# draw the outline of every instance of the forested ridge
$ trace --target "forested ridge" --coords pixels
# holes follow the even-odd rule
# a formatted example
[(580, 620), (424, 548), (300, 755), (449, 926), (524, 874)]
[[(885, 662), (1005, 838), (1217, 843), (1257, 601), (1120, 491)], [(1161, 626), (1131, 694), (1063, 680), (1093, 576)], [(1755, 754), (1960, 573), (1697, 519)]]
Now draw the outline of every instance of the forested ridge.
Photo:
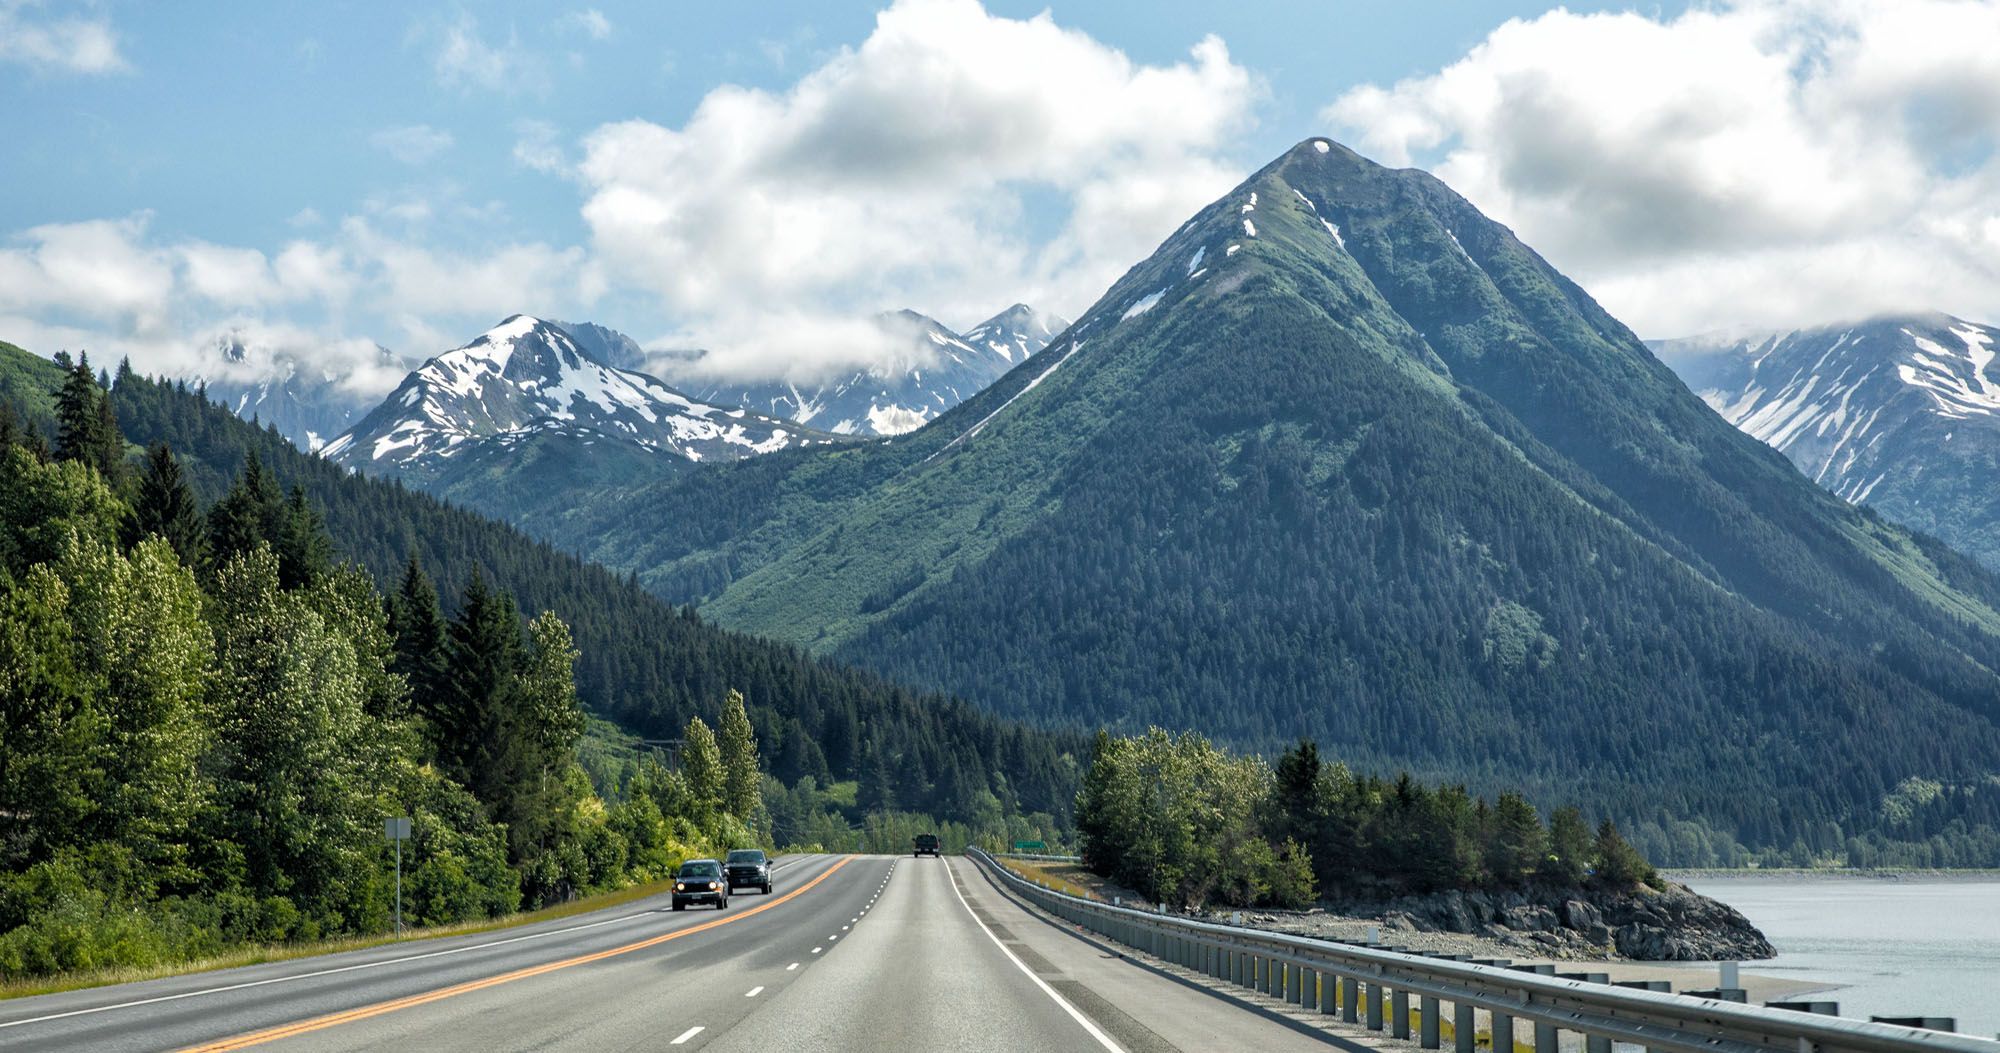
[(553, 610), (570, 626), (578, 648), (576, 683), (586, 708), (645, 738), (672, 738), (696, 715), (713, 721), (719, 700), (733, 689), (746, 697), (773, 774), (788, 785), (810, 773), (822, 784), (860, 777), (866, 741), (885, 756), (901, 806), (942, 816), (970, 816), (982, 791), (998, 795), (1007, 813), (1068, 813), (1082, 738), (1029, 730), (942, 695), (906, 689), (880, 677), (791, 647), (715, 628), (688, 608), (666, 604), (628, 580), (526, 537), (517, 530), (391, 483), (368, 480), (298, 451), (274, 430), (241, 421), (194, 390), (121, 370), (111, 380), (111, 404), (130, 444), (171, 446), (201, 501), (217, 501), (254, 453), (274, 489), (285, 494), (296, 486), (321, 514), (336, 554), (365, 568), (384, 589), (394, 589), (412, 558), (432, 576), (447, 600), (460, 596), (475, 573), (515, 596), (524, 610)]
[(527, 525), (731, 626), (776, 635), (907, 681), (960, 693), (1000, 712), (1059, 726), (1199, 728), (1236, 747), (1274, 752), (1300, 735), (1318, 739), (1362, 771), (1401, 768), (1488, 794), (1510, 789), (1614, 818), (1653, 859), (1683, 865), (1765, 861), (1997, 865), (2000, 851), (2000, 583), (1967, 558), (1820, 491), (1775, 453), (1720, 421), (1614, 319), (1508, 232), (1422, 172), (1389, 171), (1324, 142), (1302, 144), (1194, 218), (1041, 354), (927, 427), (881, 446), (773, 457), (704, 471)]

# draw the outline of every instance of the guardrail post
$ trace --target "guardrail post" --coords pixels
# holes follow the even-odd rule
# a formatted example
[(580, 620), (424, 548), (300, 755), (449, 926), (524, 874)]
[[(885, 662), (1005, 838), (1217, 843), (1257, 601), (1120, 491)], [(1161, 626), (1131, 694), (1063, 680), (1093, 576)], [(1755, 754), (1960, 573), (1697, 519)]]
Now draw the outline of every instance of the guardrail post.
[(1367, 1026), (1370, 1031), (1383, 1031), (1385, 1012), (1382, 984), (1371, 981), (1367, 987), (1365, 1000), (1367, 1004)]
[(1612, 1053), (1613, 1044), (1611, 1039), (1593, 1035), (1586, 1035), (1586, 1053)]
[(1319, 995), (1319, 1009), (1321, 1013), (1330, 1015), (1336, 1012), (1338, 1000), (1338, 989), (1342, 979), (1332, 974), (1322, 973)]
[(1345, 977), (1342, 984), (1341, 1005), (1343, 1022), (1352, 1024), (1359, 1022), (1359, 1010), (1361, 983), (1359, 977)]
[(1273, 975), (1277, 963), (1275, 959), (1260, 955), (1259, 962), (1260, 981), (1258, 989), (1261, 993), (1272, 994), (1277, 984)]
[(1440, 1034), (1439, 1001), (1435, 996), (1425, 995), (1420, 997), (1420, 1044), (1423, 1049), (1439, 1049), (1441, 1045)]
[(1300, 972), (1300, 984), (1296, 1002), (1300, 1007), (1309, 1009), (1316, 1005), (1319, 981), (1319, 975), (1317, 971), (1309, 968), (1301, 967)]
[[(1454, 1007), (1454, 1025), (1455, 1053), (1476, 1053), (1475, 1007), (1469, 1002), (1455, 1002)], [(1511, 1051), (1500, 1051), (1496, 1046), (1496, 1053), (1511, 1053)]]
[(1490, 1021), (1492, 1050), (1496, 1053), (1514, 1053), (1514, 1036), (1513, 1019), (1511, 1015), (1496, 1011), (1491, 1014)]
[(1409, 992), (1398, 987), (1392, 991), (1391, 1014), (1393, 1018), (1391, 1030), (1392, 1037), (1400, 1039), (1408, 1039), (1410, 1035), (1409, 1006)]
[(1559, 1032), (1557, 1026), (1537, 1021), (1534, 1026), (1535, 1032), (1535, 1045), (1536, 1053), (1560, 1053)]

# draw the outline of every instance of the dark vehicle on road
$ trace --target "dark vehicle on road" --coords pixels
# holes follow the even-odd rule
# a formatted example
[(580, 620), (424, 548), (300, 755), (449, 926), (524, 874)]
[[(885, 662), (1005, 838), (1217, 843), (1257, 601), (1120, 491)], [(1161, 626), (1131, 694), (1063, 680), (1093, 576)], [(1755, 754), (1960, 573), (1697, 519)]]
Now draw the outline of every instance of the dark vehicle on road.
[(712, 859), (697, 859), (683, 863), (677, 874), (672, 894), (672, 910), (681, 911), (690, 903), (713, 903), (719, 910), (727, 907), (729, 889), (721, 863)]
[(920, 857), (927, 854), (935, 857), (941, 855), (941, 840), (936, 834), (919, 834), (914, 839), (914, 846), (913, 857)]
[(766, 896), (772, 893), (772, 882), (770, 864), (765, 852), (756, 849), (732, 850), (723, 862), (728, 888), (731, 892), (738, 887), (757, 888)]

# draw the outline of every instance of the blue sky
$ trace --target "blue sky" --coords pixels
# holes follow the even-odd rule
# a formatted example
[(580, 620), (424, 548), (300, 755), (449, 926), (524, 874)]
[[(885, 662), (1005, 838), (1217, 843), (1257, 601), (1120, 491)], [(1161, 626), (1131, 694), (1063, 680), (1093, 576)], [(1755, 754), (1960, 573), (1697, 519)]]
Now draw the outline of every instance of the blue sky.
[(927, 0), (883, 4), (241, 5), (189, 14), (185, 5), (0, 1), (0, 134), (8, 144), (7, 193), (0, 196), (0, 339), (107, 347), (160, 370), (195, 370), (221, 330), (343, 362), (376, 341), (411, 355), (435, 354), (513, 310), (598, 319), (655, 346), (710, 346), (737, 372), (797, 373), (869, 355), (843, 321), (904, 304), (962, 326), (1021, 297), (1073, 313), (1201, 203), (1300, 138), (1330, 133), (1387, 162), (1425, 165), (1521, 233), (1648, 335), (1744, 323), (1802, 322), (1856, 304), (1857, 288), (1879, 289), (1881, 302), (1995, 314), (1992, 118), (2000, 117), (2000, 69), (1974, 45), (2000, 26), (2000, 5), (1980, 0), (1736, 0), (1708, 5), (1344, 2), (1044, 4)]

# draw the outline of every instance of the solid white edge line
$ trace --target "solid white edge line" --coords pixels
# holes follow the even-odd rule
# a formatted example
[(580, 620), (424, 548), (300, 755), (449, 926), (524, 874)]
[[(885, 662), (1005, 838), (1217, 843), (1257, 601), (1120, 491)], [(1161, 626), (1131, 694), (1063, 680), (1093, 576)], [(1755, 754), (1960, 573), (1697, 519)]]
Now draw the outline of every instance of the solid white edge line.
[[(186, 992), (11, 1021), (0, 1021), (0, 1029), (71, 1018), (129, 1008), (135, 1008), (168, 1002), (364, 970), (493, 948), (521, 942), (582, 931), (648, 916), (660, 911), (644, 911), (597, 922), (517, 936), (491, 942), (321, 970)], [(802, 857), (774, 867), (773, 871), (807, 861), (810, 857)]]
[(952, 891), (976, 925), (1014, 966), (1091, 1035), (1104, 1049), (1117, 1053), (1125, 1053), (1124, 1049), (1029, 968), (998, 938), (974, 912), (960, 890), (953, 868), (947, 865), (946, 869)]
[(674, 1039), (670, 1044), (683, 1044), (704, 1030), (705, 1026), (695, 1026), (690, 1028)]

